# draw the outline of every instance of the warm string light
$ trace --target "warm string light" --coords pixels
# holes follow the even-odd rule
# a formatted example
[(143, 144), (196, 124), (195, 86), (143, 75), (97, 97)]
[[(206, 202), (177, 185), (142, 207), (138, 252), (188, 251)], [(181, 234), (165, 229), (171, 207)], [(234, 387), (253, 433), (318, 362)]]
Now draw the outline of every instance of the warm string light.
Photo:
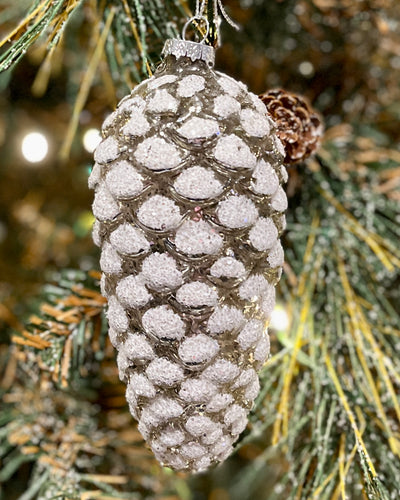
[(83, 139), (83, 143), (84, 147), (89, 153), (93, 153), (96, 148), (100, 142), (101, 140), (101, 135), (99, 130), (94, 128), (89, 128), (84, 134)]
[(288, 329), (290, 322), (289, 316), (286, 311), (282, 305), (277, 305), (272, 313), (269, 325), (272, 328), (279, 331), (284, 331)]
[(22, 141), (21, 149), (23, 157), (30, 163), (38, 163), (44, 160), (48, 153), (48, 142), (46, 137), (42, 133), (36, 132), (32, 132), (25, 135)]

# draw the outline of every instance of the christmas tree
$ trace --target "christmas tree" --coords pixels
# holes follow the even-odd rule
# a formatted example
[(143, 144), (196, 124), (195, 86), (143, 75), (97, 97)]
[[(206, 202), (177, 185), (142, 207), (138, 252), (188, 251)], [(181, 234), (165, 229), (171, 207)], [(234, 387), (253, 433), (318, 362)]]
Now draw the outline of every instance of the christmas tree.
[[(399, 316), (400, 216), (398, 129), (400, 20), (396, 1), (358, 2), (309, 0), (200, 2), (144, 0), (83, 1), (67, 0), (3, 3), (0, 16), (3, 36), (0, 59), (3, 114), (0, 140), (3, 149), (0, 190), (1, 356), (0, 470), (1, 499), (118, 499), (127, 498), (188, 499), (397, 499), (400, 492)], [(245, 83), (252, 93), (261, 94), (290, 153), (285, 163), (304, 158), (289, 167), (287, 227), (282, 239), (286, 259), (270, 326), (271, 356), (260, 372), (261, 389), (232, 455), (223, 464), (196, 475), (161, 467), (143, 440), (129, 412), (107, 330), (106, 303), (99, 290), (98, 253), (91, 240), (91, 194), (86, 186), (101, 123), (127, 93), (155, 72), (165, 40), (178, 37), (188, 18), (203, 8), (210, 26), (206, 44), (218, 45), (215, 68)], [(307, 97), (325, 121), (325, 132), (318, 152), (305, 160), (313, 145), (307, 131), (310, 115), (307, 105), (282, 91), (266, 92), (279, 87)], [(193, 23), (193, 36), (204, 37), (204, 23)]]

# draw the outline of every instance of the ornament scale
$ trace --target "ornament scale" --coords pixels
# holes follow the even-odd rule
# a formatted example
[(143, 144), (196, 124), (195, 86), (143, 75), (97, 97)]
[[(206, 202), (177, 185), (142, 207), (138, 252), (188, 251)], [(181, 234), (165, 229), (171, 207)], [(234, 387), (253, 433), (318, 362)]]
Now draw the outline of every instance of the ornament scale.
[(286, 196), (281, 185), (288, 179), (282, 162), (285, 152), (263, 103), (241, 83), (212, 69), (214, 49), (201, 43), (171, 40), (166, 43), (163, 61), (154, 76), (137, 86), (103, 123), (103, 139), (95, 152), (95, 164), (89, 179), (89, 187), (95, 190), (93, 240), (101, 248), (102, 292), (108, 299), (109, 336), (118, 353), (117, 360), (121, 379), (127, 384), (126, 396), (132, 416), (139, 421), (138, 428), (160, 462), (177, 470), (200, 471), (226, 459), (232, 452), (234, 443), (246, 427), (248, 414), (259, 391), (258, 372), (269, 354), (269, 341), (266, 326), (275, 304), (275, 286), (281, 276), (283, 253), (279, 238), (285, 227)]

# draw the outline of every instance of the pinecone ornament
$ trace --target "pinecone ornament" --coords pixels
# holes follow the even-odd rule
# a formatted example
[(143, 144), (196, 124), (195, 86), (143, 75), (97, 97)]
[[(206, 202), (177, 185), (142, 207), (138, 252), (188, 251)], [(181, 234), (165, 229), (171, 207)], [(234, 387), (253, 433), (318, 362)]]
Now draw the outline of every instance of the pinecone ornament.
[(118, 353), (119, 376), (127, 385), (126, 396), (132, 416), (139, 421), (138, 428), (160, 462), (177, 470), (200, 471), (227, 458), (232, 451), (232, 445), (246, 426), (248, 414), (259, 391), (258, 372), (270, 352), (266, 325), (275, 304), (275, 286), (281, 275), (283, 252), (279, 237), (285, 227), (286, 196), (281, 186), (288, 178), (282, 163), (285, 152), (262, 102), (242, 84), (212, 69), (213, 48), (196, 43), (173, 40), (166, 43), (166, 56), (155, 75), (135, 88), (106, 120), (103, 126), (103, 139), (95, 152), (95, 162), (88, 185), (95, 190), (93, 209), (96, 220), (93, 231), (94, 242), (101, 248), (102, 292), (108, 299), (109, 336)]
[(294, 164), (303, 161), (318, 149), (323, 132), (323, 127), (319, 116), (306, 101), (304, 97), (299, 96), (282, 89), (275, 89), (267, 92), (260, 96), (270, 114), (274, 120), (277, 128), (277, 134), (284, 146), (286, 153), (284, 163), (288, 164)]

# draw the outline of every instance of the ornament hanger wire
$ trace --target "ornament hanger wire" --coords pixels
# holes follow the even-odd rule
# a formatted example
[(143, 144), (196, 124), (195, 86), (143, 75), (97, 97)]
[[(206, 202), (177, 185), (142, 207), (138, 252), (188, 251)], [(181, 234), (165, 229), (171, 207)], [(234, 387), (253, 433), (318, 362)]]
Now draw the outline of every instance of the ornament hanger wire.
[[(215, 37), (216, 45), (219, 46), (220, 36), (220, 27), (221, 21), (219, 13), (234, 29), (239, 30), (239, 26), (228, 16), (223, 5), (222, 0), (196, 0), (196, 3), (194, 15), (186, 22), (182, 31), (182, 37), (185, 41), (187, 28), (192, 24), (199, 30), (203, 37), (200, 43), (205, 44), (211, 32), (215, 33)], [(206, 29), (205, 34), (201, 28), (201, 23), (204, 23)], [(212, 8), (207, 10), (208, 5), (212, 3)]]
[(201, 41), (199, 43), (205, 44), (203, 43), (205, 43), (210, 31), (210, 25), (208, 19), (204, 16), (198, 16), (196, 15), (188, 19), (183, 28), (182, 33), (182, 39), (186, 41), (186, 32), (188, 27), (192, 24), (197, 25), (196, 21), (200, 21), (205, 24), (206, 30)]

